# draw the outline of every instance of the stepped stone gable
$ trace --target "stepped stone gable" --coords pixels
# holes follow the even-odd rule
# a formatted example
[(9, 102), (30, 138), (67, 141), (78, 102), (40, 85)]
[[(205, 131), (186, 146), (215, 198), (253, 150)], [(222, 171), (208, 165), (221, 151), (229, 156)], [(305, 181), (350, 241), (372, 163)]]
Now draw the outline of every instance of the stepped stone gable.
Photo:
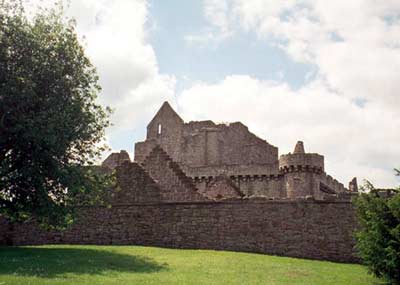
[(143, 163), (143, 167), (147, 170), (149, 174), (159, 186), (161, 190), (162, 201), (196, 201), (207, 200), (207, 198), (199, 193), (198, 192), (191, 178), (185, 175), (178, 164), (172, 160), (164, 150), (160, 146), (156, 146)]
[(154, 202), (158, 202), (163, 200), (162, 194), (159, 186), (150, 176), (146, 171), (146, 170), (136, 163), (125, 162), (117, 167), (117, 176), (118, 186), (111, 192), (110, 203), (113, 205), (128, 205), (133, 203)]
[(128, 153), (124, 150), (121, 150), (120, 153), (113, 153), (108, 156), (103, 162), (101, 166), (105, 168), (114, 169), (118, 166), (125, 162), (125, 161), (129, 161), (130, 163), (130, 158)]
[(106, 193), (112, 207), (94, 206), (78, 207), (79, 218), (77, 223), (64, 232), (48, 232), (41, 229), (33, 222), (21, 224), (13, 224), (0, 217), (0, 245), (21, 245), (54, 243), (85, 244), (128, 244), (162, 246), (180, 248), (200, 248), (255, 252), (306, 258), (351, 262), (359, 261), (354, 252), (354, 231), (357, 227), (355, 212), (350, 200), (357, 192), (357, 182), (355, 178), (349, 183), (349, 189), (325, 172), (324, 157), (316, 153), (306, 153), (303, 142), (297, 142), (293, 152), (278, 156), (278, 148), (253, 134), (242, 123), (218, 124), (211, 121), (184, 122), (166, 101), (147, 127), (146, 141), (136, 143), (134, 162), (130, 161), (128, 153), (123, 151), (109, 156), (104, 162), (101, 169), (106, 173), (115, 170), (117, 175), (117, 187)]

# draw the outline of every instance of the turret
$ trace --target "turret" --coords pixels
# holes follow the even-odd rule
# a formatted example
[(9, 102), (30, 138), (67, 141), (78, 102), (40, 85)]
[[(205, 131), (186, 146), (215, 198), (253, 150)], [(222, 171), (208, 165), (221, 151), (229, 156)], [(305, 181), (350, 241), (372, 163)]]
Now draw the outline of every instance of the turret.
[(296, 154), (303, 154), (305, 153), (304, 146), (303, 142), (302, 141), (298, 141), (296, 144), (295, 148), (293, 153)]
[(311, 196), (315, 196), (315, 191), (318, 186), (314, 184), (316, 176), (320, 176), (324, 171), (324, 156), (314, 153), (306, 153), (304, 149), (304, 145), (302, 141), (298, 141), (293, 152), (285, 155), (281, 155), (279, 162), (279, 169), (284, 178), (287, 197), (292, 198)]
[(284, 173), (298, 171), (312, 172), (316, 173), (320, 173), (324, 172), (324, 157), (316, 153), (305, 153), (303, 141), (297, 141), (296, 145), (292, 154), (290, 153), (285, 155), (281, 155), (279, 162), (279, 167), (280, 171)]

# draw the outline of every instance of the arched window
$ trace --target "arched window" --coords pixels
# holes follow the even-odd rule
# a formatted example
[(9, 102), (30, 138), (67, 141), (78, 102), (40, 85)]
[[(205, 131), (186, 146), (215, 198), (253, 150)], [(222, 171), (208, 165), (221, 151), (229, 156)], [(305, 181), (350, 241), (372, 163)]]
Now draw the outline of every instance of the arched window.
[(162, 125), (160, 124), (158, 124), (157, 133), (159, 135), (161, 135), (162, 129)]

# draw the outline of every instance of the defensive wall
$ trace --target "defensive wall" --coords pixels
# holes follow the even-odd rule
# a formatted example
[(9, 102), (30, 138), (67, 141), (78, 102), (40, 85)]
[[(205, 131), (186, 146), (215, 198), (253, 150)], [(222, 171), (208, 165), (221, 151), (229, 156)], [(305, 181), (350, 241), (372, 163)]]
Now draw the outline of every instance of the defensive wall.
[(85, 208), (81, 209), (81, 217), (73, 227), (64, 232), (47, 232), (32, 224), (15, 225), (13, 231), (8, 234), (8, 244), (11, 240), (14, 245), (53, 244), (103, 244), (160, 246), (176, 248), (197, 248), (253, 252), (295, 257), (347, 262), (354, 262), (358, 260), (354, 255), (354, 242), (352, 234), (355, 225), (353, 209), (348, 202), (316, 201), (291, 201), (244, 200), (240, 201), (160, 203), (114, 205), (112, 208), (99, 207)]
[[(80, 214), (77, 223), (64, 232), (48, 232), (31, 223), (9, 225), (4, 220), (0, 221), (0, 243), (20, 245), (55, 244), (103, 244), (160, 246), (176, 248), (196, 248), (254, 252), (287, 256), (345, 262), (358, 262), (357, 258), (354, 254), (354, 243), (353, 234), (356, 224), (353, 207), (349, 200), (324, 200), (318, 201), (311, 198), (299, 199), (269, 199), (264, 197), (244, 198), (236, 198), (221, 200), (208, 199), (196, 192), (191, 192), (192, 184), (178, 180), (179, 170), (164, 176), (170, 180), (158, 184), (141, 165), (125, 161), (117, 170), (119, 188), (111, 192), (109, 197), (112, 207), (83, 207), (78, 210)], [(164, 185), (171, 185), (171, 181), (175, 181), (176, 188), (164, 188)], [(173, 201), (182, 195), (189, 201)], [(153, 157), (164, 157), (159, 149)], [(175, 164), (170, 164), (167, 168), (173, 169)]]
[(135, 144), (135, 162), (131, 162), (127, 152), (113, 153), (102, 164), (104, 172), (115, 168), (117, 176), (117, 186), (104, 194), (111, 207), (79, 207), (79, 219), (72, 227), (62, 232), (46, 232), (33, 223), (11, 224), (0, 217), (0, 245), (60, 244), (105, 244), (161, 246), (179, 248), (197, 248), (242, 251), (345, 262), (356, 262), (353, 233), (357, 225), (351, 197), (357, 194), (357, 182), (355, 178), (350, 182), (348, 190), (341, 183), (325, 173), (324, 156), (314, 153), (306, 153), (302, 141), (297, 143), (293, 152), (278, 157), (278, 148), (252, 134), (245, 125), (238, 122), (230, 124), (216, 124), (211, 121), (205, 121), (185, 123), (166, 101), (148, 126), (146, 140)]

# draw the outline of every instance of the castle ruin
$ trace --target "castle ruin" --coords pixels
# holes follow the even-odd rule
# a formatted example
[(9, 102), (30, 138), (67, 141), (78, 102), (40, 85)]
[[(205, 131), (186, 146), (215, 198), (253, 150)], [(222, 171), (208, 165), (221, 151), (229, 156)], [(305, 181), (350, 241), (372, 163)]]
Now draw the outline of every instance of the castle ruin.
[(254, 252), (296, 257), (348, 262), (359, 262), (354, 250), (354, 230), (357, 226), (354, 209), (349, 198), (357, 193), (357, 182), (354, 178), (347, 189), (340, 183), (325, 173), (323, 156), (313, 153), (306, 153), (302, 142), (297, 143), (293, 152), (278, 157), (278, 148), (255, 136), (242, 123), (216, 124), (211, 121), (205, 121), (185, 123), (166, 101), (148, 126), (146, 141), (135, 143), (135, 157), (133, 163), (126, 151), (111, 154), (102, 164), (101, 171), (116, 171), (117, 186), (104, 194), (111, 207), (101, 205), (85, 206), (77, 208), (79, 214), (77, 222), (65, 231), (45, 231), (32, 222), (15, 224), (0, 217), (0, 244), (26, 245), (39, 244), (104, 244), (160, 246), (178, 248), (196, 248)]
[[(169, 160), (180, 179), (186, 182), (188, 188), (182, 192), (193, 192), (193, 196), (187, 199), (217, 199), (252, 197), (257, 196), (276, 199), (283, 198), (293, 199), (311, 197), (317, 200), (328, 199), (334, 197), (345, 197), (357, 191), (357, 183), (354, 178), (347, 190), (344, 185), (325, 173), (324, 162), (324, 157), (316, 153), (306, 153), (302, 142), (298, 141), (292, 153), (281, 155), (278, 159), (278, 148), (259, 138), (250, 132), (246, 126), (239, 122), (227, 124), (216, 124), (211, 121), (193, 121), (185, 123), (166, 101), (148, 125), (146, 140), (135, 144), (135, 163), (144, 168), (162, 189), (176, 188), (176, 185), (167, 185), (172, 181), (164, 177), (168, 170), (160, 168), (162, 164), (157, 157), (160, 156)], [(103, 163), (104, 167), (114, 168), (130, 158), (123, 150), (120, 154), (116, 153), (112, 154)], [(168, 201), (186, 201), (181, 197), (174, 195), (169, 195)]]

